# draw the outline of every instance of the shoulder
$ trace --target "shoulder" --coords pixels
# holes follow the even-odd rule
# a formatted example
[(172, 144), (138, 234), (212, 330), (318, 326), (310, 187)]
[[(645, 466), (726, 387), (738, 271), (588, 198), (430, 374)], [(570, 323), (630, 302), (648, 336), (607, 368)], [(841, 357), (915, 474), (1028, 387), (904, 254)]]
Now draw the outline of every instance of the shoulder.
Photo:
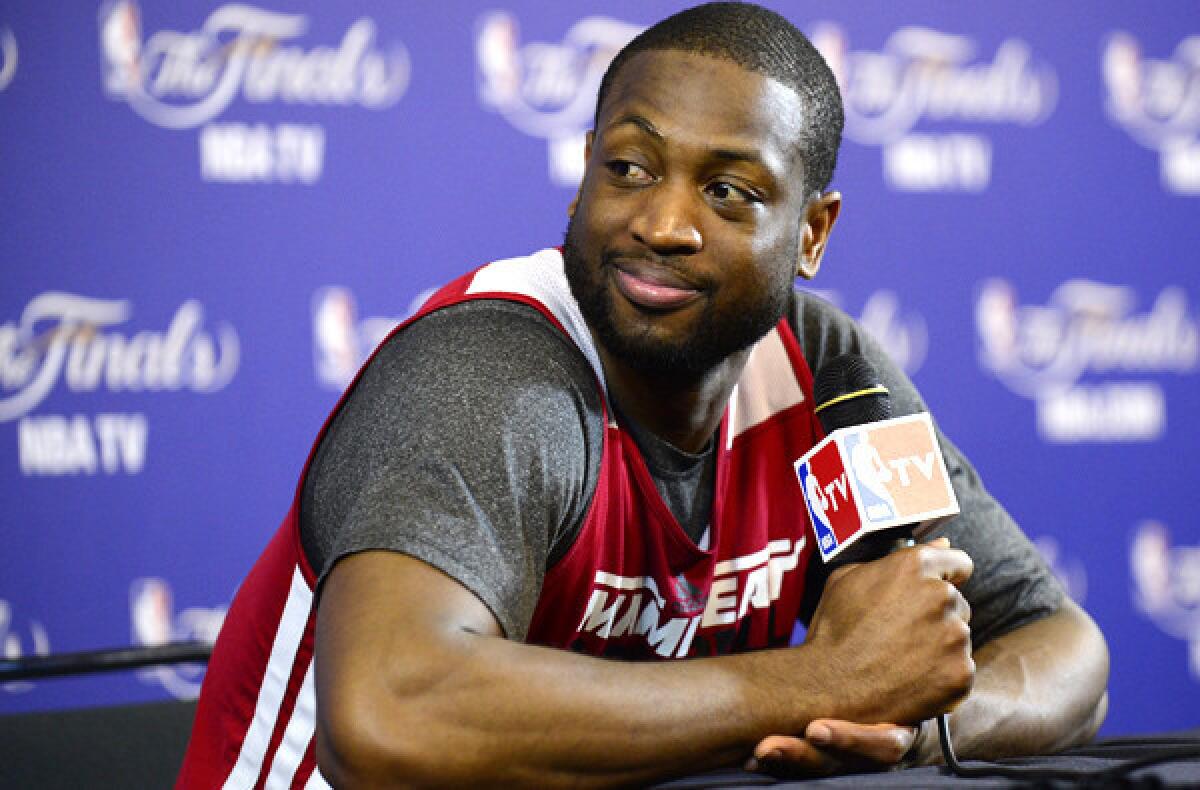
[(351, 396), (356, 399), (394, 389), (412, 390), (416, 386), (448, 394), (463, 386), (483, 397), (488, 394), (522, 396), (530, 390), (545, 387), (564, 388), (590, 401), (599, 398), (595, 374), (577, 345), (536, 308), (516, 302), (486, 299), (451, 305), (428, 314), (391, 336), (377, 351)]
[(549, 553), (582, 517), (598, 474), (604, 427), (598, 383), (586, 360), (573, 343), (538, 310), (523, 304), (488, 299), (455, 304), (427, 314), (390, 337), (379, 349), (331, 421), (304, 482), (301, 533), (314, 566), (324, 568), (348, 552), (379, 548), (396, 550), (416, 556), (454, 576), (491, 603), (509, 633), (519, 633), (532, 602), (530, 587), (496, 567), (542, 568)]
[(323, 452), (328, 444), (356, 457), (374, 446), (388, 467), (400, 462), (394, 451), (432, 441), (443, 455), (453, 449), (468, 454), (481, 452), (484, 442), (501, 449), (517, 441), (537, 447), (558, 444), (597, 446), (602, 435), (602, 403), (597, 381), (586, 359), (571, 341), (536, 309), (523, 304), (488, 299), (455, 304), (429, 313), (388, 338), (379, 348), (342, 403), (321, 443)]
[(586, 364), (576, 345), (539, 310), (527, 304), (500, 299), (476, 299), (438, 309), (420, 318), (388, 339), (376, 357), (392, 357), (415, 351), (427, 356), (436, 353), (459, 358), (464, 354), (478, 355), (482, 352), (510, 354), (525, 357), (540, 353), (551, 353), (556, 359), (576, 357)]
[(883, 384), (890, 390), (893, 414), (906, 414), (928, 411), (926, 404), (908, 375), (889, 355), (881, 343), (853, 318), (831, 302), (812, 292), (795, 290), (791, 321), (807, 363), (815, 376), (831, 359), (846, 354), (854, 354), (865, 358), (878, 373)]
[(792, 329), (796, 334), (806, 359), (814, 373), (832, 358), (845, 354), (860, 354), (877, 366), (891, 367), (892, 363), (879, 343), (852, 317), (828, 300), (815, 293), (796, 289), (794, 293), (790, 318)]

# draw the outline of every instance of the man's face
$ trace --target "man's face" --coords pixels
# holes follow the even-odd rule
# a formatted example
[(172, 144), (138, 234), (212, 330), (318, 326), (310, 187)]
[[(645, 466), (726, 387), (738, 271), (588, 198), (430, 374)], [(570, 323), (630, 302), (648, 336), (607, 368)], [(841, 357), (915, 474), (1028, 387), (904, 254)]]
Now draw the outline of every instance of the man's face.
[(803, 170), (797, 151), (804, 107), (796, 93), (774, 80), (722, 59), (675, 51), (651, 51), (638, 54), (624, 65), (610, 88), (589, 145), (585, 174), (564, 244), (567, 277), (573, 293), (598, 340), (609, 353), (636, 370), (657, 373), (704, 373), (734, 352), (751, 345), (783, 316), (797, 271), (804, 217)]

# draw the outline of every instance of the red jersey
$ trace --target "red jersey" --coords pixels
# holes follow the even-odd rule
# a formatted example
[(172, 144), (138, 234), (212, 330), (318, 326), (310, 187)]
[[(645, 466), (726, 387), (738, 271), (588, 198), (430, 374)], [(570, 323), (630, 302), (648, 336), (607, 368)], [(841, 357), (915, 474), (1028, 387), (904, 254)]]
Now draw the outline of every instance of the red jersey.
[[(811, 406), (811, 374), (786, 319), (755, 344), (717, 433), (715, 486), (709, 530), (699, 546), (686, 535), (661, 498), (633, 438), (613, 421), (608, 407), (599, 478), (583, 525), (571, 548), (546, 574), (527, 641), (591, 654), (640, 659), (667, 659), (787, 645), (799, 612), (805, 571), (812, 555), (806, 510), (791, 464), (823, 436)], [(304, 474), (289, 513), (235, 597), (210, 661), (178, 787), (324, 787), (313, 758), (316, 709), (312, 673), (315, 575), (304, 554), (299, 533), (299, 506)], [(559, 250), (547, 249), (526, 257), (495, 262), (449, 284), (433, 296), (411, 321), (437, 309), (472, 299), (506, 299), (531, 305), (568, 336), (589, 362), (603, 391), (604, 375), (592, 338), (568, 287)], [(329, 424), (327, 420), (306, 463), (304, 475)]]

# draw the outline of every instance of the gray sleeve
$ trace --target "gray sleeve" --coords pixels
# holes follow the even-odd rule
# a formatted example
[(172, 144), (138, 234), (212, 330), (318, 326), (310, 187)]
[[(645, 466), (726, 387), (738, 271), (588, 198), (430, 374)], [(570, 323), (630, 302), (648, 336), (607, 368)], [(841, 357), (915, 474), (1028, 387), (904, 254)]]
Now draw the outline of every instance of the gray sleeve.
[[(939, 526), (931, 537), (944, 535), (971, 557), (976, 569), (962, 591), (972, 607), (972, 640), (976, 647), (1008, 631), (1058, 610), (1064, 593), (1040, 555), (1004, 508), (988, 493), (973, 465), (937, 428), (938, 438), (962, 513)], [(824, 362), (842, 353), (859, 353), (873, 364), (891, 393), (892, 413), (898, 415), (929, 411), (910, 379), (850, 317), (815, 295), (798, 292), (793, 323), (814, 376)]]
[(380, 350), (331, 423), (305, 480), (301, 502), (301, 531), (305, 549), (322, 579), (342, 556), (379, 548), (405, 553), (435, 566), (469, 588), (490, 608), (510, 639), (524, 639), (549, 561), (585, 514), (594, 484), (602, 440), (600, 401), (593, 374), (581, 355), (536, 310), (520, 304), (488, 301), (462, 304), (433, 313), (400, 332)]

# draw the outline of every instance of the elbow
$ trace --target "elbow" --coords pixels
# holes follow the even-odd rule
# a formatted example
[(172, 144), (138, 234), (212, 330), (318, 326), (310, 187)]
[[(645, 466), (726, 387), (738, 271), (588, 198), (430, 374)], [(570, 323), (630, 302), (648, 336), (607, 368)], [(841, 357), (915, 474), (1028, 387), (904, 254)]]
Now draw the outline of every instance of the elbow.
[(384, 748), (382, 742), (362, 727), (331, 725), (323, 722), (317, 726), (315, 753), (317, 766), (321, 774), (331, 787), (350, 789), (372, 787), (401, 786), (400, 778), (404, 775), (394, 755)]
[(1079, 741), (1080, 744), (1090, 742), (1095, 736), (1104, 722), (1107, 714), (1108, 706), (1108, 693), (1106, 689), (1101, 695), (1097, 703), (1091, 712), (1090, 716), (1084, 723)]
[(1094, 738), (1105, 720), (1108, 708), (1108, 690), (1102, 690), (1095, 702), (1077, 705), (1072, 715), (1059, 721), (1041, 748), (1033, 748), (1030, 753), (1055, 753), (1089, 744)]
[(1074, 650), (1076, 664), (1079, 668), (1079, 675), (1075, 680), (1084, 691), (1078, 699), (1075, 733), (1067, 746), (1077, 746), (1092, 740), (1104, 722), (1107, 714), (1109, 700), (1107, 687), (1110, 668), (1109, 652), (1106, 640), (1099, 628), (1083, 610), (1072, 604), (1072, 615), (1080, 629), (1080, 638)]
[(431, 727), (410, 721), (412, 716), (393, 715), (394, 706), (385, 706), (378, 700), (361, 700), (357, 702), (336, 704), (319, 710), (315, 752), (318, 768), (330, 786), (340, 788), (405, 788), (428, 787), (445, 780), (444, 770), (439, 781), (434, 748), (430, 745)]
[(1085, 724), (1086, 740), (1090, 740), (1100, 728), (1106, 718), (1108, 707), (1108, 684), (1110, 669), (1110, 657), (1107, 642), (1099, 628), (1089, 616), (1086, 620), (1090, 626), (1093, 659), (1095, 667), (1093, 671), (1094, 683), (1094, 704)]
[(1080, 745), (1091, 741), (1104, 723), (1108, 712), (1109, 698), (1107, 686), (1109, 674), (1109, 655), (1105, 639), (1093, 623), (1095, 646), (1095, 668), (1093, 672), (1092, 693), (1084, 710), (1079, 733), (1075, 745)]

